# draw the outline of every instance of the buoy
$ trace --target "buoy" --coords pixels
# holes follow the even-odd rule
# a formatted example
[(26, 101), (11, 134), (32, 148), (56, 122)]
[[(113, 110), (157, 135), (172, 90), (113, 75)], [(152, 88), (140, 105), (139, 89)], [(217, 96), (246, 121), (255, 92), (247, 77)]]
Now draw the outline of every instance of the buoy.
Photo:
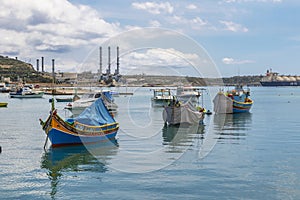
[(0, 145), (0, 154), (2, 151), (2, 147)]
[(207, 115), (211, 115), (212, 113), (209, 109), (206, 113)]

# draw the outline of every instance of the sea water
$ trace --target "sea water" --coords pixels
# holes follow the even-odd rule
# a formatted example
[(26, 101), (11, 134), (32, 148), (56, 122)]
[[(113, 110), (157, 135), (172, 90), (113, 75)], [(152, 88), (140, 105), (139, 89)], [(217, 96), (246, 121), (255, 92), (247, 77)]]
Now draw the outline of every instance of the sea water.
[[(10, 99), (7, 94), (0, 94), (0, 102), (8, 102), (8, 108), (0, 108), (0, 145), (2, 149), (0, 156), (0, 199), (144, 199), (300, 199), (300, 87), (287, 87), (277, 88), (253, 87), (250, 92), (254, 103), (250, 113), (242, 114), (216, 115), (205, 116), (204, 125), (185, 127), (166, 127), (162, 119), (162, 108), (152, 107), (151, 102), (152, 91), (148, 88), (126, 88), (127, 91), (134, 92), (134, 95), (121, 95), (114, 98), (119, 107), (115, 118), (120, 123), (120, 127), (117, 138), (117, 144), (104, 144), (100, 147), (80, 146), (52, 149), (48, 143), (45, 151), (43, 148), (46, 137), (39, 123), (39, 119), (45, 120), (49, 113), (51, 106), (48, 102), (51, 96), (45, 96), (41, 99)], [(71, 113), (63, 109), (66, 103), (55, 103), (59, 113), (62, 117), (68, 117)], [(204, 106), (212, 110), (210, 89), (203, 96)], [(115, 90), (124, 92), (125, 88), (115, 88)]]

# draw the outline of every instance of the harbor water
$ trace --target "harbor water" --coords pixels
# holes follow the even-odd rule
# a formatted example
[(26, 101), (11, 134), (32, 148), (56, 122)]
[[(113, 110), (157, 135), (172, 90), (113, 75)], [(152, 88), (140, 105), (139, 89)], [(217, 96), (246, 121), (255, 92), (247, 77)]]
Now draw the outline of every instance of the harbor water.
[[(250, 113), (205, 116), (204, 125), (185, 127), (166, 127), (162, 119), (162, 108), (152, 107), (151, 102), (152, 93), (151, 88), (115, 88), (116, 91), (133, 92), (134, 95), (121, 95), (114, 98), (119, 107), (115, 115), (116, 121), (120, 123), (120, 127), (117, 137), (117, 144), (109, 142), (95, 148), (89, 145), (58, 148), (51, 149), (49, 141), (45, 151), (43, 148), (46, 136), (41, 128), (39, 119), (45, 120), (50, 112), (49, 96), (45, 95), (42, 99), (10, 99), (7, 94), (0, 93), (0, 102), (8, 102), (8, 108), (0, 108), (0, 144), (2, 151), (0, 155), (0, 199), (137, 199), (300, 199), (300, 87), (251, 87), (251, 99), (255, 100)], [(69, 116), (70, 112), (63, 109), (66, 103), (56, 103), (59, 114), (64, 117)], [(211, 96), (205, 92), (203, 97), (205, 106), (212, 111)]]

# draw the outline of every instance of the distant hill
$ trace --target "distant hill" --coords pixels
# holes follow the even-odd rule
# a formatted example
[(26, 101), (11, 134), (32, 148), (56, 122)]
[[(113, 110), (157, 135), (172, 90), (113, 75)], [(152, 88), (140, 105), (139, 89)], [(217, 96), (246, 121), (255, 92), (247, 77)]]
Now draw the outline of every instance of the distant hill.
[(7, 57), (1, 56), (0, 54), (0, 78), (5, 78), (9, 77), (10, 78), (12, 82), (16, 82), (20, 80), (21, 79), (26, 81), (27, 82), (35, 83), (42, 82), (50, 83), (52, 81), (51, 77), (47, 74), (45, 74), (35, 71), (35, 70), (31, 64), (15, 59)]
[(206, 78), (182, 76), (162, 76), (140, 75), (124, 75), (123, 77), (123, 81), (124, 83), (125, 81), (128, 86), (167, 86), (190, 85), (197, 86), (218, 85), (223, 84), (226, 86), (233, 86), (237, 84), (239, 84), (251, 86), (260, 86), (260, 81), (262, 77), (263, 76), (240, 76), (228, 77), (220, 79), (214, 78)]

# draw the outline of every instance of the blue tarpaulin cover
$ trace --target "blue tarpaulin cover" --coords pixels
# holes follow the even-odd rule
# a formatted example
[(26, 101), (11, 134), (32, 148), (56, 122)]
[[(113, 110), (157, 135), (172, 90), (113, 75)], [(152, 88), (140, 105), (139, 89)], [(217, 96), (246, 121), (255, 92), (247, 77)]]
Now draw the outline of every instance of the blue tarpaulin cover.
[(112, 93), (111, 95), (110, 91), (104, 91), (103, 93), (105, 96), (106, 97), (111, 101), (113, 100)]
[(80, 123), (92, 126), (100, 126), (106, 124), (114, 123), (115, 121), (114, 119), (109, 112), (103, 102), (102, 98), (99, 98), (90, 106), (85, 109), (80, 115), (74, 118), (74, 121), (76, 121)]

